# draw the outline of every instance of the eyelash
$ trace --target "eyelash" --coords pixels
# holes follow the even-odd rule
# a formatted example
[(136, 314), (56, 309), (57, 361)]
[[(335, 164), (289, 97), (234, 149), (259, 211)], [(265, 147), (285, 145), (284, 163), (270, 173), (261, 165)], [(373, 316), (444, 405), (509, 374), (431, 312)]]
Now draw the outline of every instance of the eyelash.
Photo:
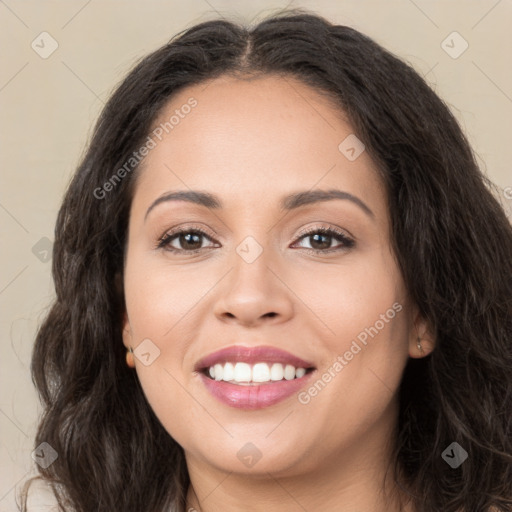
[[(341, 231), (331, 227), (309, 228), (299, 233), (297, 242), (316, 234), (320, 234), (326, 236), (331, 236), (342, 242), (342, 246), (326, 249), (321, 249), (303, 248), (306, 252), (316, 254), (324, 254), (352, 248), (355, 244), (354, 240)], [(178, 249), (170, 246), (171, 241), (181, 234), (192, 234), (205, 237), (213, 241), (211, 236), (200, 228), (190, 227), (188, 228), (183, 228), (174, 232), (166, 233), (158, 240), (157, 249), (163, 249), (174, 253), (191, 254), (195, 254), (206, 248), (201, 248), (192, 250)]]

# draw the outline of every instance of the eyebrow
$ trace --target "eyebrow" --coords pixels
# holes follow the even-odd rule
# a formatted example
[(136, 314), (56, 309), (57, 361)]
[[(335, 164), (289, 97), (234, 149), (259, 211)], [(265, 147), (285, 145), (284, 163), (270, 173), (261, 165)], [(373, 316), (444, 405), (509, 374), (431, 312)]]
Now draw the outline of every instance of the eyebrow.
[[(372, 210), (359, 198), (347, 192), (335, 189), (328, 190), (309, 190), (296, 192), (283, 197), (280, 204), (281, 210), (293, 210), (306, 205), (338, 199), (351, 201), (358, 206), (369, 216), (374, 218), (375, 216)], [(204, 206), (213, 209), (222, 209), (222, 201), (216, 196), (208, 192), (188, 190), (189, 191), (175, 191), (166, 193), (155, 200), (149, 207), (145, 215), (145, 221), (149, 214), (156, 206), (165, 202), (174, 201), (184, 201)]]

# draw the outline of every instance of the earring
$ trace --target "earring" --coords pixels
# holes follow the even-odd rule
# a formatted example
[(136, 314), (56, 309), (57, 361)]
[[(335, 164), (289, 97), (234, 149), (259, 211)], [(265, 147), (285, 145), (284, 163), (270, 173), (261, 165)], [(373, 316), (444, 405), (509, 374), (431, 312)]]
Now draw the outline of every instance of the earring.
[(422, 352), (423, 354), (423, 349), (421, 345), (421, 339), (419, 336), (417, 339), (417, 347), (421, 354)]
[(131, 348), (130, 346), (126, 353), (126, 363), (128, 367), (133, 368), (135, 367), (133, 352), (132, 346)]

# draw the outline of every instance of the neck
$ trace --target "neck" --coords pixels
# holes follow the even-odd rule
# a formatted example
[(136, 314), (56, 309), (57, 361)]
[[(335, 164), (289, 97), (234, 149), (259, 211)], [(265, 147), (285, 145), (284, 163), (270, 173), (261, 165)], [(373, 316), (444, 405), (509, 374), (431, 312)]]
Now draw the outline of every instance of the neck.
[(187, 464), (191, 482), (187, 496), (187, 512), (233, 512), (243, 510), (249, 512), (272, 512), (314, 510), (321, 510), (325, 512), (354, 512), (364, 510), (368, 512), (414, 512), (412, 505), (400, 506), (400, 497), (403, 503), (407, 501), (395, 484), (392, 461), (392, 446), (385, 440), (394, 439), (394, 414), (390, 414), (387, 427), (365, 432), (364, 438), (355, 440), (327, 458), (315, 461), (315, 453), (305, 454), (304, 460), (313, 461), (308, 470), (291, 469), (281, 472), (266, 472), (243, 474), (225, 471), (187, 455)]

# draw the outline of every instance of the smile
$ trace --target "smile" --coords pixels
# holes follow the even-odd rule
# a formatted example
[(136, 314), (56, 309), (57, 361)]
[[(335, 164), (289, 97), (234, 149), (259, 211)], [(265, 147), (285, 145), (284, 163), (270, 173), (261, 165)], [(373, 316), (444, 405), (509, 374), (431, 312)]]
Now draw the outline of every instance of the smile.
[(302, 367), (296, 368), (291, 364), (284, 365), (280, 363), (275, 363), (271, 364), (260, 362), (253, 365), (243, 362), (238, 362), (235, 364), (228, 362), (223, 365), (219, 363), (209, 367), (208, 373), (211, 378), (218, 381), (224, 381), (240, 385), (249, 385), (259, 383), (264, 383), (275, 382), (283, 380), (291, 380), (302, 377), (306, 374), (307, 370)]
[(217, 399), (228, 406), (244, 409), (258, 409), (270, 406), (284, 400), (301, 389), (314, 371), (315, 367), (310, 363), (285, 351), (273, 347), (263, 346), (256, 347), (232, 346), (214, 353), (202, 359), (197, 363), (195, 368), (207, 390)]

